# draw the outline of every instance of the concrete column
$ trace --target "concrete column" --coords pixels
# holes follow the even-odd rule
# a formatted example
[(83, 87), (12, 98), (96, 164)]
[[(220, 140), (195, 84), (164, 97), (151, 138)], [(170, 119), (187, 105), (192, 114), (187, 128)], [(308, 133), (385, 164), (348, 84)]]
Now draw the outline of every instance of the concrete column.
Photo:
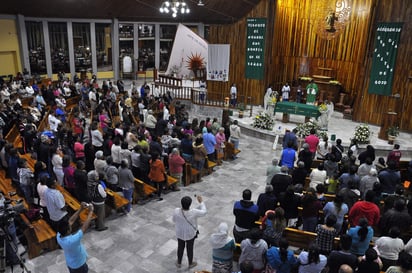
[(158, 69), (160, 64), (160, 24), (158, 23), (156, 24), (155, 25), (155, 68)]
[(68, 21), (67, 24), (68, 41), (69, 57), (70, 70), (70, 74), (73, 75), (76, 73), (75, 68), (74, 51), (73, 34), (73, 30), (72, 21)]
[(117, 18), (115, 18), (114, 17), (112, 26), (113, 24), (112, 47), (112, 59), (114, 75), (114, 79), (119, 79), (119, 22)]
[(51, 57), (50, 38), (49, 33), (48, 22), (45, 20), (42, 21), (42, 22), (44, 38), (45, 54), (46, 65), (47, 71), (47, 75), (50, 79), (52, 76), (52, 64)]
[(18, 16), (17, 14), (17, 23), (18, 35), (21, 52), (20, 56), (20, 60), (22, 67), (22, 69), (27, 68), (30, 74), (31, 72), (30, 67), (29, 52), (28, 47), (27, 32), (26, 34), (25, 20), (24, 16), (19, 14)]
[(96, 43), (95, 24), (96, 23), (92, 22), (90, 24), (90, 32), (91, 44), (92, 60), (92, 74), (96, 74), (97, 72), (97, 60)]

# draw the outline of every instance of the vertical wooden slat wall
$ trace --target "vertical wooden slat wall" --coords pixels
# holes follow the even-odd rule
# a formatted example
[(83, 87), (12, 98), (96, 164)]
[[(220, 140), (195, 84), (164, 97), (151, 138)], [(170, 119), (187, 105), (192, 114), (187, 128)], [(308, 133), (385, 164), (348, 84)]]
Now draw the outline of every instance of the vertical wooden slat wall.
[[(267, 84), (274, 83), (275, 88), (280, 88), (285, 81), (293, 82), (303, 75), (312, 75), (317, 72), (317, 67), (328, 67), (336, 70), (336, 78), (341, 82), (344, 89), (351, 97), (355, 97), (354, 120), (380, 125), (384, 117), (384, 113), (391, 109), (399, 112), (399, 124), (403, 130), (412, 130), (412, 121), (409, 117), (412, 113), (412, 80), (412, 20), (412, 0), (352, 0), (352, 10), (349, 22), (344, 31), (336, 38), (328, 41), (319, 37), (316, 32), (317, 26), (313, 19), (318, 2), (323, 0), (263, 0), (249, 13), (239, 21), (230, 25), (210, 26), (209, 43), (226, 43), (231, 45), (231, 58), (229, 82), (225, 83), (217, 82), (208, 82), (208, 88), (228, 94), (232, 82), (237, 83), (239, 94), (252, 97), (252, 102), (256, 104), (262, 104), (264, 92)], [(398, 54), (392, 93), (399, 93), (401, 98), (397, 100), (391, 97), (367, 94), (375, 35), (376, 22), (404, 22)], [(244, 78), (245, 62), (246, 28), (246, 17), (267, 17), (274, 16), (273, 37), (267, 37), (271, 46), (271, 52), (266, 52), (265, 60), (270, 60), (264, 80), (252, 80)]]

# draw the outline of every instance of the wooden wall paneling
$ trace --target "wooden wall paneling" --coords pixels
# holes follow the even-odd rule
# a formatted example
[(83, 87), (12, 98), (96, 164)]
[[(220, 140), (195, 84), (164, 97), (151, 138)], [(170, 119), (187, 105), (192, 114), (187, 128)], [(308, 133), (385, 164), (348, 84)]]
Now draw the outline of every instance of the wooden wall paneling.
[[(400, 121), (401, 129), (412, 130), (412, 121), (409, 117), (412, 112), (412, 98), (409, 94), (412, 90), (412, 85), (408, 78), (412, 73), (412, 22), (409, 18), (412, 14), (412, 0), (352, 0), (352, 11), (350, 21), (343, 32), (336, 38), (330, 41), (323, 40), (316, 33), (317, 26), (313, 19), (313, 9), (321, 0), (306, 1), (302, 0), (263, 0), (241, 20), (229, 26), (210, 26), (210, 43), (228, 43), (232, 44), (230, 71), (230, 82), (226, 83), (209, 82), (207, 87), (220, 89), (228, 93), (231, 82), (236, 82), (240, 93), (251, 92), (258, 102), (262, 102), (267, 83), (274, 83), (274, 89), (279, 91), (282, 85), (286, 81), (292, 82), (300, 76), (314, 75), (319, 67), (328, 67), (336, 70), (336, 77), (350, 97), (356, 96), (354, 119), (360, 121), (380, 125), (382, 117), (382, 110), (391, 107), (391, 99), (383, 96), (371, 95), (366, 92), (368, 88), (376, 23), (380, 21), (392, 22), (404, 21), (393, 86), (393, 93), (398, 92), (404, 102), (402, 114)], [(268, 13), (270, 1), (274, 4), (275, 15), (273, 25), (273, 39), (266, 42), (271, 44), (271, 49), (266, 51), (265, 59), (269, 60), (264, 81), (244, 79), (246, 17), (267, 17)]]

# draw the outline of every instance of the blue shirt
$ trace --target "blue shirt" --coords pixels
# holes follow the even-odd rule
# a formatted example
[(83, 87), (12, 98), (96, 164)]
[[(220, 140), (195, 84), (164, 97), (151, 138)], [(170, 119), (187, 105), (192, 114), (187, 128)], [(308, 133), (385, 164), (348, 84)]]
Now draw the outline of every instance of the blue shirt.
[(293, 169), (295, 158), (296, 160), (296, 152), (294, 149), (290, 148), (286, 148), (282, 151), (281, 160), (281, 164), (282, 166), (285, 165), (290, 169)]
[(64, 251), (67, 266), (72, 269), (77, 269), (86, 263), (87, 253), (81, 241), (83, 237), (83, 232), (80, 228), (76, 233), (72, 234), (62, 237), (60, 233), (57, 233), (57, 241)]
[(216, 139), (214, 135), (211, 133), (206, 133), (204, 134), (203, 135), (203, 143), (205, 148), (207, 152), (207, 154), (211, 154), (215, 152)]
[(293, 266), (297, 264), (297, 260), (294, 256), (293, 252), (289, 250), (287, 252), (287, 256), (286, 261), (282, 261), (281, 258), (279, 249), (275, 247), (271, 247), (267, 252), (266, 257), (267, 255), (267, 260), (271, 267), (276, 270), (277, 273), (290, 273)]
[(348, 235), (352, 237), (352, 245), (350, 251), (351, 253), (356, 255), (361, 256), (365, 255), (366, 250), (369, 248), (369, 244), (372, 238), (374, 233), (372, 228), (368, 225), (368, 232), (364, 241), (360, 242), (360, 236), (358, 235), (358, 231), (359, 231), (361, 227), (360, 226), (356, 226), (349, 229), (347, 233), (348, 233)]

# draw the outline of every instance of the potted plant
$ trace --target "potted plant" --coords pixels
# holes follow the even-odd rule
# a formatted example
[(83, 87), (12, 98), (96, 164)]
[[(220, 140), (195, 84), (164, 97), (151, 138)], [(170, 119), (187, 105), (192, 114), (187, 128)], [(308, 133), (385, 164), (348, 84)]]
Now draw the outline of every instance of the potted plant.
[(239, 118), (243, 118), (245, 107), (246, 106), (242, 103), (239, 103), (237, 106), (237, 108), (239, 112)]
[(391, 126), (387, 129), (388, 139), (388, 144), (393, 144), (396, 139), (396, 138), (399, 134), (399, 127), (397, 126)]

